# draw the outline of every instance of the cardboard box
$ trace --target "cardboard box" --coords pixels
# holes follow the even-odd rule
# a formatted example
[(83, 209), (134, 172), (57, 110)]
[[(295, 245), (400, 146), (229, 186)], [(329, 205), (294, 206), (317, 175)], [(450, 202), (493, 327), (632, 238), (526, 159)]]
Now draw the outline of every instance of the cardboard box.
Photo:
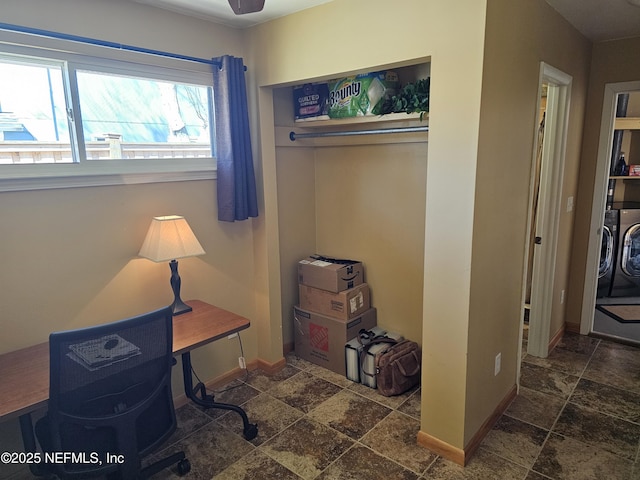
[(310, 83), (293, 89), (294, 105), (294, 116), (295, 120), (312, 119), (319, 119), (323, 117), (329, 120), (328, 113), (328, 96), (329, 98), (328, 84), (324, 83), (318, 84), (312, 84)]
[(380, 71), (337, 79), (328, 83), (329, 100), (328, 105), (328, 114), (330, 118), (344, 118), (377, 114), (379, 106), (386, 98), (395, 94), (399, 85), (397, 73), (392, 71)]
[(314, 255), (302, 260), (298, 263), (298, 283), (320, 289), (336, 293), (345, 290), (353, 288), (358, 285), (364, 283), (364, 269), (362, 263), (357, 261), (336, 259)]
[(370, 291), (367, 284), (363, 283), (353, 288), (336, 293), (308, 286), (303, 284), (299, 285), (299, 304), (302, 309), (319, 313), (328, 316), (344, 320), (354, 318), (370, 308)]
[(358, 317), (347, 321), (337, 319), (294, 307), (294, 318), (295, 352), (299, 357), (333, 371), (342, 375), (346, 375), (345, 353), (345, 344), (357, 335), (359, 330), (363, 328), (369, 330), (376, 326), (377, 316), (375, 308), (371, 308)]

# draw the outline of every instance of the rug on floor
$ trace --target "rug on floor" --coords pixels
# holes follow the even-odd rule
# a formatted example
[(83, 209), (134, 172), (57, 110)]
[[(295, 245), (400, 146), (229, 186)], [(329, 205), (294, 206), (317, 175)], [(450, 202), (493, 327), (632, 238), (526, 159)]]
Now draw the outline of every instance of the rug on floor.
[(607, 305), (598, 305), (595, 307), (621, 323), (640, 323), (640, 305), (628, 304), (611, 304)]

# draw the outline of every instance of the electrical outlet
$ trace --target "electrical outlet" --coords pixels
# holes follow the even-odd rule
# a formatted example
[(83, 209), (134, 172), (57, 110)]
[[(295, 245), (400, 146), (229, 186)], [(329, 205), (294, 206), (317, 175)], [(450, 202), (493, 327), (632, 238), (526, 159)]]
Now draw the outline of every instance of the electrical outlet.
[(246, 363), (245, 358), (241, 356), (240, 358), (239, 356), (239, 365), (242, 370), (246, 369)]
[(231, 334), (227, 336), (228, 340), (229, 338), (230, 340), (235, 338), (238, 337), (238, 333), (237, 332), (232, 334)]
[(563, 304), (564, 304), (565, 298), (565, 292), (564, 288), (561, 292), (561, 296), (560, 303)]
[(566, 210), (567, 212), (571, 212), (573, 210), (574, 206), (574, 198), (573, 196), (569, 196), (567, 200), (567, 206)]
[(499, 373), (501, 369), (501, 353), (498, 353), (495, 358), (494, 369), (494, 376), (497, 376)]

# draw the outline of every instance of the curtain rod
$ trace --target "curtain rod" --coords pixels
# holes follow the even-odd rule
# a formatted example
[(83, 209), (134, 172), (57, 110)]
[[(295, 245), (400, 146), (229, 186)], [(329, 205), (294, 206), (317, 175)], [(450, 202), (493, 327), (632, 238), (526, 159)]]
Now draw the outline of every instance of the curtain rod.
[(212, 65), (221, 68), (221, 61), (213, 59), (205, 59), (156, 50), (139, 47), (80, 36), (56, 32), (40, 29), (4, 23), (0, 23), (0, 30), (4, 30), (35, 35), (64, 40), (72, 41), (92, 45), (154, 55)]
[(372, 129), (366, 130), (344, 131), (328, 132), (308, 133), (296, 133), (292, 131), (290, 132), (289, 137), (291, 141), (295, 141), (296, 139), (321, 137), (342, 136), (370, 135), (377, 134), (403, 133), (420, 132), (429, 132), (429, 126), (424, 126), (422, 127), (403, 127), (383, 129)]

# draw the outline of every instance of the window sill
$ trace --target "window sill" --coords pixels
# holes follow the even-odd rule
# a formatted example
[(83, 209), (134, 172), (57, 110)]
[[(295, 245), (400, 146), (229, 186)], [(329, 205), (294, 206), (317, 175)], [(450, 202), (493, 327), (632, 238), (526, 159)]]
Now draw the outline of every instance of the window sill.
[(168, 159), (138, 160), (90, 160), (82, 163), (68, 164), (58, 164), (0, 165), (0, 192), (37, 190), (84, 187), (124, 185), (210, 179), (217, 179), (215, 159)]

